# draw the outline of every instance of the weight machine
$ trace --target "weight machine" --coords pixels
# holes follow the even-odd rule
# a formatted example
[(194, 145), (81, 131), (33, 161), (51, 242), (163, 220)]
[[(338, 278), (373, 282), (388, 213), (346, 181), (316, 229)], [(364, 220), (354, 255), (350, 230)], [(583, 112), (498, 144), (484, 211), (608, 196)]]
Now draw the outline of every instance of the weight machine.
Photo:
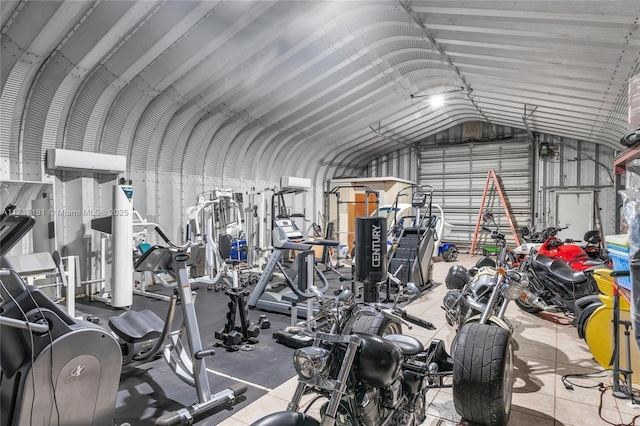
[(244, 194), (245, 208), (245, 233), (247, 245), (247, 258), (246, 263), (250, 268), (257, 267), (262, 269), (266, 261), (266, 253), (268, 253), (271, 242), (270, 232), (272, 227), (268, 225), (270, 222), (270, 213), (268, 192), (277, 192), (272, 188), (267, 188), (261, 191), (253, 189)]
[[(95, 295), (93, 290), (88, 291), (91, 301), (98, 300), (114, 307), (127, 308), (133, 304), (133, 263), (132, 259), (133, 251), (132, 243), (133, 239), (133, 187), (122, 179), (119, 184), (113, 186), (113, 215), (92, 219), (90, 227), (103, 233), (101, 244), (101, 278), (83, 282), (83, 284), (90, 286), (97, 283), (100, 287)], [(111, 239), (112, 265), (110, 282), (106, 278), (106, 242), (109, 234)]]
[[(219, 239), (221, 235), (227, 235), (236, 240), (235, 260), (247, 260), (242, 251), (247, 249), (241, 247), (240, 238), (243, 234), (242, 209), (230, 190), (225, 191), (216, 189), (210, 193), (200, 194), (197, 198), (197, 204), (187, 209), (189, 239), (195, 243), (200, 244), (200, 248), (192, 248), (199, 252), (195, 255), (196, 261), (191, 270), (191, 277), (197, 281), (206, 285), (216, 285), (223, 277), (232, 278), (232, 273), (220, 252)], [(204, 251), (204, 267), (200, 269), (198, 259)], [(197, 268), (202, 270), (197, 272)]]
[[(379, 204), (379, 193), (368, 186), (364, 185), (337, 185), (330, 189), (329, 190), (330, 181), (327, 181), (327, 189), (325, 192), (325, 213), (326, 229), (332, 221), (331, 218), (331, 197), (335, 196), (336, 209), (337, 213), (335, 221), (335, 231), (339, 242), (342, 233), (344, 232), (341, 227), (340, 210), (340, 206), (344, 204), (348, 205), (358, 203), (364, 203), (365, 207), (365, 216), (369, 216), (372, 212), (378, 208)], [(356, 200), (341, 200), (341, 189), (350, 189), (354, 190), (359, 189), (364, 191), (365, 197), (364, 201), (360, 202)], [(338, 254), (335, 267), (331, 265), (327, 265), (332, 269), (341, 267), (340, 261), (340, 257)], [(369, 200), (371, 194), (375, 199), (374, 203), (375, 207), (374, 209), (370, 209), (370, 204)]]

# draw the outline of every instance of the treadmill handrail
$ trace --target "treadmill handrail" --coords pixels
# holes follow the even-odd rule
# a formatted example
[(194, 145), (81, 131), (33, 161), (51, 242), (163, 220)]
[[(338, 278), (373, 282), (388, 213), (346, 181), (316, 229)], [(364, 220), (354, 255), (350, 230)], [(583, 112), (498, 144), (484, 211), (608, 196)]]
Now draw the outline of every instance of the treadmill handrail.
[(296, 250), (303, 251), (310, 250), (312, 246), (311, 244), (304, 242), (300, 242), (300, 243), (288, 241), (282, 244), (279, 248), (284, 249)]
[[(316, 286), (312, 286), (311, 289), (304, 292), (300, 290), (297, 286), (293, 285), (286, 280), (289, 288), (293, 291), (300, 300), (307, 300), (314, 297), (318, 296), (317, 292), (324, 294), (329, 288), (329, 284), (327, 279), (325, 275), (314, 265), (314, 269), (316, 274), (323, 284), (323, 288), (317, 288)], [(316, 291), (313, 291), (314, 287)]]

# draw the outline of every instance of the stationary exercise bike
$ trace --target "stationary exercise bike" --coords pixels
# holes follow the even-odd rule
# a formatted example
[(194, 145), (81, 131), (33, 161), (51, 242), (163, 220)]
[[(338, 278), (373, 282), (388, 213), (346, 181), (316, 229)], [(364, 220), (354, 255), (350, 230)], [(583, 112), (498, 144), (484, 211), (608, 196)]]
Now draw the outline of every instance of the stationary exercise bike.
[[(87, 425), (102, 426), (112, 426), (121, 366), (121, 354), (117, 343), (110, 333), (93, 323), (72, 318), (35, 286), (27, 286), (14, 270), (0, 268), (0, 425), (5, 426), (45, 426)], [(8, 214), (0, 218), (0, 257), (4, 257), (29, 231), (36, 224), (33, 217)]]
[[(195, 298), (188, 276), (186, 264), (190, 257), (186, 250), (189, 244), (179, 246), (173, 243), (160, 228), (156, 227), (156, 231), (170, 247), (153, 246), (142, 255), (136, 263), (135, 268), (139, 272), (164, 270), (176, 280), (177, 286), (170, 300), (165, 322), (150, 310), (136, 311), (128, 311), (117, 317), (110, 318), (109, 325), (120, 339), (124, 360), (128, 362), (141, 362), (151, 359), (162, 349), (163, 357), (173, 372), (184, 382), (196, 388), (199, 402), (167, 414), (156, 420), (156, 425), (192, 424), (196, 416), (223, 404), (233, 403), (237, 397), (246, 392), (247, 386), (237, 384), (212, 395), (210, 389), (205, 361), (205, 357), (215, 354), (213, 349), (203, 350), (194, 304)], [(178, 298), (182, 309), (183, 325), (177, 331), (171, 331)], [(186, 336), (186, 345), (182, 342)], [(169, 345), (165, 342), (168, 337)]]

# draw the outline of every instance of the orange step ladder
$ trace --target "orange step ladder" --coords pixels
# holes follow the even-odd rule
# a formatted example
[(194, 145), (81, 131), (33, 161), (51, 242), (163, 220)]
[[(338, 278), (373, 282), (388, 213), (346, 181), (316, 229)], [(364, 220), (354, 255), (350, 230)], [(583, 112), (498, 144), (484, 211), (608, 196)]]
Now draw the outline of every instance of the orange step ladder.
[(509, 224), (516, 246), (521, 245), (511, 217), (502, 189), (501, 184), (494, 170), (490, 170), (488, 173), (484, 189), (483, 196), (474, 233), (471, 247), (470, 254), (475, 254), (477, 247), (480, 230), (482, 221), (482, 217), (489, 192), (493, 193), (494, 189), (498, 193), (500, 201), (506, 214)]

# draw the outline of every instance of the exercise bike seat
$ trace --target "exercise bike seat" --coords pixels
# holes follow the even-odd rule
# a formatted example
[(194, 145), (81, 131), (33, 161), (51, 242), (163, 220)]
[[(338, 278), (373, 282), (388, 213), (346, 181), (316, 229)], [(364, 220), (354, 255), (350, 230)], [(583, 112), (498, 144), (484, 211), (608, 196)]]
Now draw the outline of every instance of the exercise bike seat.
[(136, 342), (148, 340), (160, 337), (164, 327), (164, 322), (154, 313), (147, 309), (140, 311), (127, 311), (120, 315), (109, 319), (109, 325), (119, 338), (127, 342), (132, 344)]

